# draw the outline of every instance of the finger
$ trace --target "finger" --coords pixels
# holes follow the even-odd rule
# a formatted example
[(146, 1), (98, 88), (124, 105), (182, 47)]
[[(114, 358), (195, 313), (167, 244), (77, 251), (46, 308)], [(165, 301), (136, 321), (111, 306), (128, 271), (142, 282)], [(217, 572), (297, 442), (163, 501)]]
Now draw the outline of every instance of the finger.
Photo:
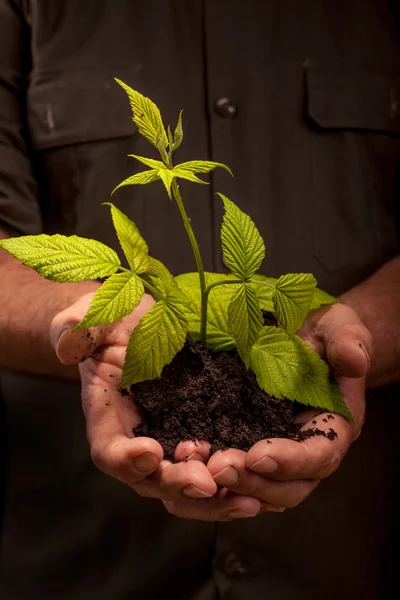
[(371, 363), (370, 359), (371, 349), (367, 349), (371, 347), (370, 337), (363, 326), (358, 326), (355, 324), (348, 324), (341, 327), (336, 330), (327, 329), (324, 335), (327, 359), (333, 368), (335, 372), (348, 377), (361, 377), (366, 375), (369, 369)]
[(229, 450), (218, 457), (214, 454), (208, 463), (208, 467), (215, 480), (219, 485), (224, 486), (238, 494), (254, 497), (270, 506), (277, 508), (293, 508), (302, 502), (317, 486), (319, 481), (311, 480), (277, 481), (266, 477), (251, 471), (246, 468), (246, 453), (236, 450)]
[(287, 511), (286, 507), (281, 507), (269, 504), (270, 503), (260, 502), (261, 506), (260, 509), (259, 514), (263, 514), (267, 512), (274, 512), (281, 513)]
[(211, 498), (217, 491), (217, 486), (207, 468), (202, 462), (194, 460), (172, 464), (166, 461), (162, 463), (152, 479), (159, 483), (160, 487), (165, 491), (169, 499), (175, 500), (187, 498)]
[[(250, 470), (280, 481), (287, 481), (301, 479), (313, 479), (318, 480), (329, 476), (337, 469), (345, 453), (341, 448), (336, 446), (328, 438), (317, 436), (300, 442), (278, 438), (271, 440), (269, 445), (266, 441), (260, 441), (251, 448), (246, 459), (246, 466)], [(318, 427), (318, 422), (314, 427)]]
[(118, 344), (122, 347), (127, 343), (132, 330), (138, 323), (144, 314), (154, 302), (152, 298), (146, 294), (131, 315), (114, 324), (83, 329), (73, 332), (74, 327), (82, 320), (88, 309), (95, 293), (90, 293), (79, 298), (77, 302), (55, 316), (52, 321), (50, 331), (50, 337), (52, 345), (60, 361), (64, 364), (77, 364), (92, 356), (96, 349), (104, 345)]
[[(179, 446), (178, 456), (186, 452), (190, 452), (195, 449), (192, 456), (185, 454), (188, 458), (184, 458), (179, 467), (173, 464), (169, 461), (162, 461), (156, 472), (146, 479), (136, 482), (132, 486), (139, 495), (146, 497), (156, 498), (164, 500), (172, 500), (176, 498), (209, 498), (216, 492), (217, 488), (215, 484), (210, 477), (208, 470), (204, 465), (206, 461), (203, 457), (209, 454), (209, 446), (206, 442), (198, 443), (197, 448), (194, 442), (183, 442)], [(198, 461), (203, 466), (199, 469), (198, 467), (184, 467), (188, 461)], [(200, 449), (202, 455), (196, 451)]]
[(328, 360), (336, 373), (350, 377), (360, 377), (365, 376), (369, 368), (372, 354), (372, 337), (369, 331), (363, 324), (355, 312), (349, 307), (343, 304), (334, 304), (323, 310), (316, 311), (307, 319), (299, 332), (300, 336), (320, 354)]
[[(358, 434), (362, 424), (357, 416), (357, 422), (354, 426), (342, 416), (330, 413), (322, 413), (304, 424), (300, 431), (313, 430), (324, 434), (309, 437), (300, 442), (292, 440), (276, 438), (259, 442), (250, 449), (246, 456), (246, 465), (248, 469), (278, 480), (313, 479), (318, 480), (330, 476), (338, 467), (350, 444)], [(346, 380), (356, 386), (360, 385), (358, 380)]]
[(198, 460), (204, 463), (206, 463), (209, 457), (210, 451), (210, 445), (208, 442), (195, 440), (196, 441), (188, 441), (179, 443), (175, 450), (174, 457), (176, 461), (194, 460)]
[[(94, 359), (90, 359), (80, 367), (82, 382), (82, 397), (87, 427), (87, 435), (91, 450), (92, 460), (99, 469), (105, 473), (129, 484), (141, 480), (156, 471), (163, 458), (163, 451), (161, 446), (157, 441), (150, 438), (143, 437), (133, 438), (133, 429), (140, 420), (138, 413), (132, 400), (129, 396), (123, 396), (118, 387), (120, 370), (104, 365), (100, 365), (104, 371), (100, 376), (98, 366)], [(114, 375), (107, 383), (107, 375)]]
[(207, 463), (207, 467), (217, 484), (223, 487), (226, 487), (235, 491), (243, 474), (246, 469), (246, 452), (236, 449), (229, 449), (225, 451), (218, 451), (214, 453)]
[(215, 522), (219, 521), (224, 522), (244, 518), (248, 518), (256, 516), (260, 512), (261, 504), (257, 499), (231, 494), (228, 490), (223, 489), (218, 492), (214, 497), (207, 499), (168, 501), (163, 501), (164, 505), (170, 514), (180, 518)]
[[(169, 461), (164, 460), (160, 464), (156, 471), (148, 477), (139, 481), (134, 482), (131, 486), (140, 496), (172, 501), (176, 499), (199, 498), (211, 498), (213, 494), (217, 491), (217, 487), (210, 477), (209, 473), (194, 472), (189, 469), (185, 472), (182, 472), (181, 467), (187, 463), (174, 464)], [(206, 468), (201, 462), (197, 463), (205, 469)]]
[[(349, 435), (350, 443), (355, 441), (360, 435), (365, 416), (365, 378), (359, 378), (337, 377), (337, 381), (343, 396), (353, 418), (353, 422), (346, 421), (342, 426), (341, 422), (338, 430), (335, 421), (337, 417), (336, 413), (326, 413), (321, 416), (321, 410), (311, 407), (297, 414), (295, 418), (295, 422), (302, 425), (303, 429), (316, 429), (318, 422), (321, 426), (323, 431), (331, 438), (333, 424), (335, 423), (334, 432), (336, 438), (344, 426)], [(327, 423), (331, 424), (327, 430)], [(346, 450), (346, 445), (343, 449)]]
[(87, 310), (93, 298), (94, 293), (89, 293), (81, 297), (72, 305), (63, 311), (59, 313), (53, 318), (50, 329), (50, 339), (53, 347), (60, 361), (64, 364), (77, 364), (92, 354), (95, 348), (102, 343), (106, 334), (106, 327), (99, 327), (77, 331), (72, 333), (72, 329), (81, 321)]

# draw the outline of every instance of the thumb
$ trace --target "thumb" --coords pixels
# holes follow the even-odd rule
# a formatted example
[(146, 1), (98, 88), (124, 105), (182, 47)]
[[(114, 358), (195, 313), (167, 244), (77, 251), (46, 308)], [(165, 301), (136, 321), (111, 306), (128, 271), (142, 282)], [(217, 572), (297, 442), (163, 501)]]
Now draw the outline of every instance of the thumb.
[(369, 331), (361, 321), (353, 309), (343, 304), (337, 304), (330, 307), (323, 317), (320, 323), (323, 344), (327, 358), (333, 369), (337, 374), (355, 378), (365, 376), (369, 370), (372, 353), (372, 337)]
[(61, 363), (68, 365), (77, 364), (83, 361), (92, 355), (98, 347), (104, 343), (107, 335), (107, 326), (103, 326), (84, 329), (72, 332), (73, 328), (81, 321), (87, 311), (94, 296), (94, 292), (84, 295), (69, 307), (56, 315), (51, 322), (50, 333), (50, 339), (53, 347)]

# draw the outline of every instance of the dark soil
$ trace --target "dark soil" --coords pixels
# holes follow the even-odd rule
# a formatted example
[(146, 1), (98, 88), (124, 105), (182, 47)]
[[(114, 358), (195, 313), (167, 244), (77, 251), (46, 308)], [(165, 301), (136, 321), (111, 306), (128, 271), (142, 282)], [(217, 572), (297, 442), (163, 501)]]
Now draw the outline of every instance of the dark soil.
[(337, 434), (332, 430), (328, 435), (317, 428), (300, 433), (294, 419), (295, 405), (291, 402), (270, 397), (259, 388), (254, 374), (232, 353), (213, 354), (200, 342), (187, 342), (182, 350), (164, 369), (161, 378), (140, 383), (132, 387), (136, 404), (142, 412), (143, 423), (134, 430), (135, 435), (152, 437), (162, 445), (166, 458), (173, 460), (174, 451), (179, 441), (194, 440), (205, 440), (211, 443), (211, 453), (220, 449), (235, 448), (247, 451), (258, 441), (269, 438), (280, 437), (295, 439), (304, 439), (313, 435), (325, 435), (332, 438)]

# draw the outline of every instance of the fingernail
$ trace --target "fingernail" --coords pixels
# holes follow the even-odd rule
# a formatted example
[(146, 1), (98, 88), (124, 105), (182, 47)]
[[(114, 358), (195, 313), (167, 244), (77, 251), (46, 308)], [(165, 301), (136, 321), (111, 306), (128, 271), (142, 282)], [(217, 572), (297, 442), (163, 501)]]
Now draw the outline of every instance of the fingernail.
[(185, 496), (187, 496), (191, 498), (211, 498), (213, 494), (210, 494), (200, 489), (194, 485), (193, 484), (189, 484), (183, 488), (183, 492)]
[(267, 510), (265, 511), (270, 512), (274, 512), (281, 513), (285, 511), (287, 509), (284, 507), (269, 507), (265, 509)]
[(263, 473), (271, 473), (277, 470), (278, 466), (278, 464), (275, 460), (268, 456), (266, 456), (261, 459), (250, 466), (250, 469)]
[(70, 331), (70, 329), (69, 327), (65, 327), (59, 331), (56, 337), (56, 345), (58, 345), (66, 334)]
[(136, 469), (143, 472), (149, 471), (153, 471), (159, 466), (159, 462), (155, 456), (150, 452), (144, 452), (134, 459), (133, 464)]
[(221, 486), (231, 487), (237, 485), (239, 481), (239, 475), (235, 468), (231, 466), (227, 466), (222, 470), (214, 476), (214, 480)]
[(362, 343), (358, 342), (356, 342), (359, 347), (363, 350), (366, 356), (368, 363), (368, 368), (370, 367), (371, 363), (369, 355), (366, 349)]
[(254, 517), (257, 515), (255, 514), (249, 514), (239, 509), (232, 509), (228, 514), (229, 517), (232, 518), (249, 518)]

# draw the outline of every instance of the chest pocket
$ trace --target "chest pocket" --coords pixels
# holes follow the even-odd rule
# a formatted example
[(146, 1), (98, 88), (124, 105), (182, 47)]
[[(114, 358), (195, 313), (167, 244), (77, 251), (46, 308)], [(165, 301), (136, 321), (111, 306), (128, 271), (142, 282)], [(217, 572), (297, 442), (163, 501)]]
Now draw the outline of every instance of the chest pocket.
[[(94, 237), (115, 246), (115, 236), (109, 219), (101, 207), (102, 202), (109, 201), (111, 192), (118, 183), (133, 172), (135, 166), (132, 159), (126, 156), (130, 153), (141, 153), (137, 145), (140, 140), (136, 130), (125, 94), (112, 78), (116, 75), (134, 81), (134, 74), (111, 73), (93, 70), (72, 71), (48, 71), (34, 74), (28, 90), (28, 119), (40, 189), (40, 200), (44, 228), (47, 233), (74, 233), (88, 237)], [(141, 217), (141, 203), (140, 199), (130, 205), (131, 218), (140, 223)]]
[(400, 135), (400, 67), (398, 72), (392, 68), (371, 70), (354, 67), (338, 66), (330, 67), (307, 64), (306, 69), (307, 99), (307, 116), (310, 127), (310, 146), (313, 199), (313, 227), (315, 255), (321, 266), (337, 280), (336, 286), (340, 289), (342, 280), (351, 283), (351, 276), (358, 280), (398, 252), (398, 214)]

